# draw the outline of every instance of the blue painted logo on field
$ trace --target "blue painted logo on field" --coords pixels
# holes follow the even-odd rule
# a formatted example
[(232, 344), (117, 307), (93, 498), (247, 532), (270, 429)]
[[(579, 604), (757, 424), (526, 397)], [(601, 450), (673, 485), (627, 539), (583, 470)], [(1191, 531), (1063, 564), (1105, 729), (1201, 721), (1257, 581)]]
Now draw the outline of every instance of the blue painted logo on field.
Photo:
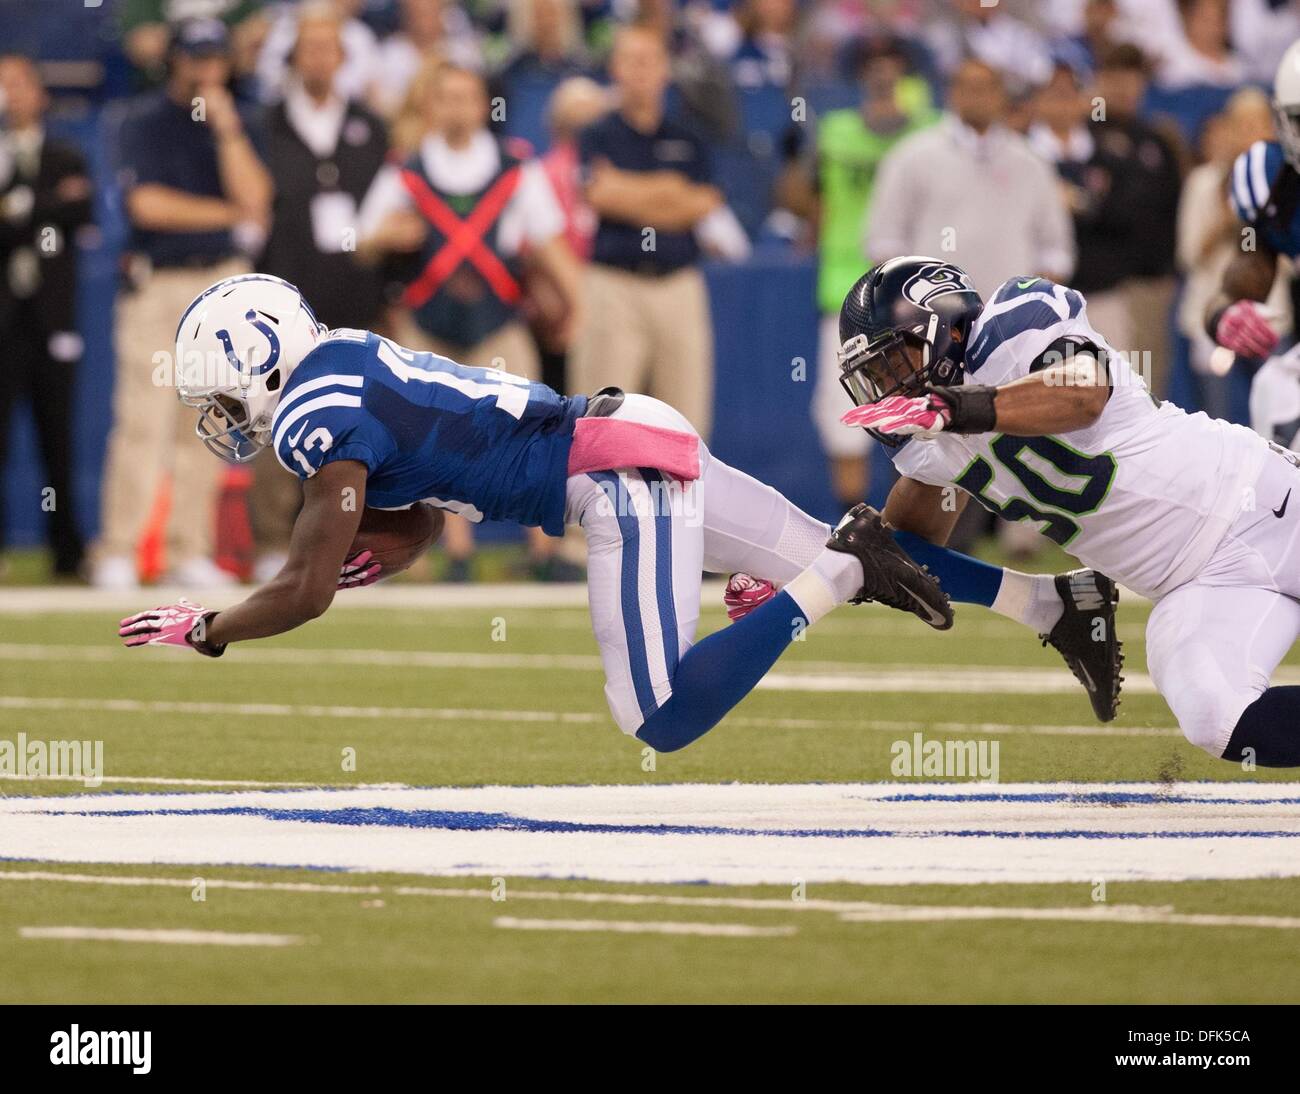
[(776, 838), (896, 839), (977, 838), (1061, 840), (1065, 839), (1119, 839), (1300, 838), (1300, 831), (1207, 829), (1191, 830), (1105, 830), (1069, 828), (1008, 830), (987, 828), (906, 830), (875, 828), (770, 828), (644, 823), (579, 822), (519, 816), (510, 813), (431, 809), (399, 809), (387, 807), (346, 807), (337, 809), (224, 806), (192, 809), (176, 808), (74, 812), (104, 818), (155, 816), (244, 816), (276, 821), (331, 825), (387, 827), (473, 832), (504, 831), (552, 834), (591, 834), (685, 836), (730, 836)]

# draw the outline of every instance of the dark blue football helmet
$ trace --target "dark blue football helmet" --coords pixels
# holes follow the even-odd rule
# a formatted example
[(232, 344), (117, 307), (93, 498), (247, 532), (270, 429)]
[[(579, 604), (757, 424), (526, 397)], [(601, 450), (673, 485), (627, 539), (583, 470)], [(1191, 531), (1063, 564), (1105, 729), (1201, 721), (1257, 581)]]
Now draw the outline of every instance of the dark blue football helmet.
[[(953, 263), (922, 256), (904, 256), (886, 260), (861, 277), (846, 296), (839, 317), (841, 383), (856, 405), (866, 405), (895, 394), (917, 394), (928, 385), (951, 385), (961, 382), (965, 349), (972, 326), (985, 305), (966, 272)], [(874, 437), (891, 446), (902, 440), (870, 429)], [(905, 346), (921, 349), (921, 366), (916, 368)]]

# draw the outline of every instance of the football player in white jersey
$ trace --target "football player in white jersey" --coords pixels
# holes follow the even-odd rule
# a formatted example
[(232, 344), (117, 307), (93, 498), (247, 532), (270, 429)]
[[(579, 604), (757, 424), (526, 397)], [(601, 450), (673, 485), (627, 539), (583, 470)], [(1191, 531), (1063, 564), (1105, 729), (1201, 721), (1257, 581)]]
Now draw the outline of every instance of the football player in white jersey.
[(1189, 741), (1222, 758), (1275, 767), (1300, 766), (1300, 687), (1269, 687), (1272, 672), (1300, 633), (1300, 497), (1297, 457), (1247, 429), (1156, 401), (1129, 365), (1089, 323), (1081, 294), (1037, 277), (1012, 278), (985, 303), (961, 268), (930, 257), (899, 257), (862, 276), (846, 298), (840, 318), (842, 382), (857, 406), (843, 417), (888, 444), (900, 475), (884, 513), (913, 558), (928, 564), (954, 599), (962, 599), (960, 558), (942, 548), (961, 507), (948, 504), (955, 488), (1008, 520), (1028, 520), (1077, 558), (1156, 602), (1147, 627), (1148, 669)]

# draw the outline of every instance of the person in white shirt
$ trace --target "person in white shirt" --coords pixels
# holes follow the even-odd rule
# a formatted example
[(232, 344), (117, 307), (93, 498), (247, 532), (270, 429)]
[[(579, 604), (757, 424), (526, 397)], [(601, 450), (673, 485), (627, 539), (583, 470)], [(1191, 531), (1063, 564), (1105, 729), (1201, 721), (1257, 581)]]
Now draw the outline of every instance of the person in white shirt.
[(959, 67), (951, 84), (947, 116), (937, 125), (908, 136), (889, 153), (880, 166), (864, 240), (864, 252), (876, 264), (898, 255), (934, 253), (963, 266), (982, 293), (992, 293), (1011, 271), (1067, 281), (1076, 263), (1073, 231), (1053, 169), (1034, 153), (1025, 139), (1002, 124), (1008, 102), (1000, 74), (988, 63), (970, 59)]
[(401, 30), (383, 39), (379, 46), (379, 59), (370, 101), (372, 107), (381, 114), (390, 118), (397, 113), (422, 63), (433, 54), (467, 69), (482, 70), (482, 53), (476, 30), (462, 8), (447, 0), (401, 0)]
[(1228, 6), (1225, 0), (1179, 0), (1178, 6), (1183, 33), (1172, 40), (1159, 65), (1157, 81), (1163, 88), (1172, 89), (1205, 85), (1221, 87), (1237, 87), (1246, 81), (1246, 69), (1239, 57), (1228, 46)]
[[(358, 226), (358, 258), (374, 264), (387, 256), (405, 259), (399, 306), (393, 310), (390, 323), (395, 340), (411, 349), (434, 352), (470, 366), (495, 368), (530, 379), (540, 379), (540, 354), (522, 315), (524, 257), (540, 265), (563, 299), (568, 322), (565, 340), (579, 318), (578, 265), (564, 238), (565, 216), (543, 168), (523, 142), (499, 139), (487, 128), (490, 100), (481, 74), (445, 63), (431, 83), (428, 107), (429, 131), (414, 154), (401, 165), (389, 164), (379, 173), (361, 205)], [(445, 542), (454, 577), (467, 577), (472, 540), (468, 523), (449, 519)], [(529, 546), (540, 577), (567, 576), (554, 553), (559, 542), (534, 529)]]
[(290, 56), (297, 38), (299, 20), (331, 14), (341, 19), (344, 60), (335, 77), (335, 90), (342, 98), (366, 101), (379, 71), (380, 58), (378, 41), (373, 30), (356, 16), (364, 0), (310, 0), (302, 5), (284, 3), (272, 20), (258, 57), (255, 70), (261, 98), (265, 101), (274, 101), (282, 95)]

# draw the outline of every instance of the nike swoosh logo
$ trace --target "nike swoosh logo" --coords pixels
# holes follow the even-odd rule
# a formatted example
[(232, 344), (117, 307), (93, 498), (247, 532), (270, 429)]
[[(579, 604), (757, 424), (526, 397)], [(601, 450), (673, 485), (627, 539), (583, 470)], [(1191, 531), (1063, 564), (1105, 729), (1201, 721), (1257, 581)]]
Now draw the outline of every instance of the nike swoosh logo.
[(1022, 289), (1020, 290), (1026, 289), (1034, 284), (1042, 278), (1031, 278), (1031, 279), (1019, 281), (1017, 283), (1017, 288)]
[(288, 446), (292, 448), (296, 447), (300, 438), (301, 438), (307, 427), (307, 423), (305, 421), (296, 434), (288, 438)]
[(914, 600), (924, 613), (923, 617), (932, 627), (941, 628), (946, 622), (945, 616), (934, 608), (915, 593), (911, 588), (900, 584), (899, 588)]
[(1288, 491), (1281, 506), (1272, 510), (1274, 516), (1280, 519), (1284, 516), (1289, 502), (1290, 490)]

